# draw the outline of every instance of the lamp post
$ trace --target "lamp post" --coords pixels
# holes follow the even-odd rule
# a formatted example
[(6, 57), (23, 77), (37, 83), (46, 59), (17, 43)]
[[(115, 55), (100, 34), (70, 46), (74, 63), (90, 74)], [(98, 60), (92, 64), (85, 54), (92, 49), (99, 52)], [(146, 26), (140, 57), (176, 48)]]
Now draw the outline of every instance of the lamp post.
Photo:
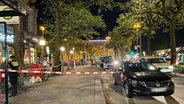
[(39, 43), (41, 46), (41, 53), (40, 60), (43, 66), (44, 51), (44, 47), (46, 43), (46, 42), (43, 37), (42, 37), (39, 42)]
[(71, 64), (70, 62), (71, 68), (72, 70), (74, 68), (74, 64), (73, 55), (74, 51), (72, 50), (70, 51), (71, 57), (71, 62), (70, 60)]
[(62, 71), (64, 71), (64, 55), (65, 47), (61, 46), (60, 49), (62, 53)]
[[(141, 35), (139, 36), (137, 36), (137, 47), (138, 45), (138, 39), (139, 41), (139, 56), (141, 56), (142, 50), (141, 49), (142, 45), (141, 47), (142, 43), (141, 45), (142, 38), (141, 40)], [(140, 22), (138, 22), (134, 24), (133, 27), (133, 28), (137, 30), (141, 28), (141, 26)], [(137, 50), (138, 52), (138, 47)]]
[(71, 56), (72, 54), (71, 60), (73, 60), (73, 55), (74, 51), (72, 49), (70, 52)]
[(42, 31), (42, 36), (44, 31), (45, 31), (45, 27), (44, 26), (40, 26), (40, 30)]
[(44, 47), (46, 43), (44, 38), (44, 34), (45, 28), (44, 26), (40, 26), (40, 30), (42, 31), (42, 37), (40, 39), (39, 43), (41, 46), (41, 53), (40, 60), (43, 66), (44, 53)]

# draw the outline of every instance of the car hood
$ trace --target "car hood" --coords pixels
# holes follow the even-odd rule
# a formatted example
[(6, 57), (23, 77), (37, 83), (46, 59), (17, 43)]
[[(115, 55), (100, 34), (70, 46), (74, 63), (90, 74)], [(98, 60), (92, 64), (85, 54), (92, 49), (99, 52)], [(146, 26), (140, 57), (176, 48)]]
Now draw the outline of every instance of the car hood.
[(160, 68), (166, 68), (170, 66), (169, 64), (165, 63), (152, 63), (155, 67)]
[(159, 71), (146, 71), (144, 72), (131, 72), (129, 75), (134, 79), (136, 79), (140, 81), (153, 81), (158, 80), (156, 81), (170, 80), (171, 78), (167, 75)]

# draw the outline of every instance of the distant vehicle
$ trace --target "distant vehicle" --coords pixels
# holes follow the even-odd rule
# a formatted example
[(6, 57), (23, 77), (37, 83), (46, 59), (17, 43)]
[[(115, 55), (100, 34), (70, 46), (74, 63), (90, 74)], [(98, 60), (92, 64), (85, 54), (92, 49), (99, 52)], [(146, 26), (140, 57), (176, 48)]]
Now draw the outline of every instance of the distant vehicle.
[(180, 65), (184, 65), (184, 54), (178, 54), (177, 58), (178, 62), (177, 64)]
[(113, 56), (101, 56), (100, 58), (101, 62), (100, 65), (100, 69), (104, 70), (110, 68), (112, 68), (113, 60)]
[(118, 63), (118, 61), (116, 60), (108, 60), (104, 62), (104, 70), (113, 70), (117, 67)]
[(174, 66), (169, 64), (164, 58), (154, 57), (150, 57), (152, 58), (144, 58), (144, 60), (152, 64), (159, 69), (161, 70), (159, 71), (166, 73), (170, 73), (174, 71)]
[(118, 72), (113, 74), (114, 78), (114, 84), (117, 85), (122, 85), (123, 89), (125, 95), (130, 98), (134, 95), (151, 96), (168, 96), (173, 94), (175, 90), (175, 86), (172, 80), (171, 81), (171, 77), (166, 74), (159, 71), (156, 67), (151, 64), (147, 62), (138, 62), (134, 63), (130, 62), (122, 62), (119, 67), (118, 70)]

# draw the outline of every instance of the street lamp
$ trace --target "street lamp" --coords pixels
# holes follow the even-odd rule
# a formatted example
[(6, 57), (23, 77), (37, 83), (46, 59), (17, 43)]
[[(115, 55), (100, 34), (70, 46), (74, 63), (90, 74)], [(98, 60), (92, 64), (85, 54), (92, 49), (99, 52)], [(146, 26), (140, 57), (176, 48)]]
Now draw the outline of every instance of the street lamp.
[(74, 51), (72, 49), (70, 52), (71, 56), (72, 54), (71, 60), (73, 60), (73, 55)]
[(60, 49), (62, 53), (62, 71), (64, 71), (64, 55), (65, 47), (61, 46)]
[(44, 26), (40, 26), (40, 30), (42, 31), (42, 36), (44, 31), (45, 31), (45, 27)]
[(110, 36), (106, 36), (106, 40), (110, 40), (112, 38)]
[[(138, 22), (134, 24), (133, 27), (133, 28), (137, 30), (141, 28), (141, 24), (142, 23)], [(140, 47), (139, 53), (139, 55), (140, 57), (142, 52), (141, 47), (142, 47), (141, 44), (142, 39), (141, 38), (141, 34), (139, 37), (140, 37), (139, 42), (139, 46), (140, 44), (139, 49)], [(137, 45), (138, 47), (138, 35), (137, 37)], [(138, 51), (138, 48), (137, 49)]]
[(40, 60), (43, 66), (43, 64), (44, 52), (44, 47), (46, 43), (46, 42), (43, 37), (42, 37), (39, 42), (39, 44), (40, 44), (42, 49), (41, 50), (41, 55)]
[(44, 38), (44, 34), (45, 28), (44, 26), (40, 26), (40, 30), (42, 31), (42, 37), (40, 39), (39, 44), (40, 44), (42, 49), (41, 50), (41, 55), (40, 60), (43, 66), (44, 53), (44, 47), (46, 43), (46, 42)]

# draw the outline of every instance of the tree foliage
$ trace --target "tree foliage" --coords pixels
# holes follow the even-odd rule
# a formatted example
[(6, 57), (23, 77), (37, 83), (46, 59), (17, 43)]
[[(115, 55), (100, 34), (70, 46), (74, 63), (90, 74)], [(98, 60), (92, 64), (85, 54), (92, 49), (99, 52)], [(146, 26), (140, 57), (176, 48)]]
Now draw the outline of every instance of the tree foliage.
[[(47, 1), (49, 0), (43, 0), (43, 2), (46, 8), (44, 13), (46, 16), (50, 18), (51, 19), (43, 19), (46, 27), (47, 27), (48, 31), (47, 30), (48, 34), (52, 35), (52, 37), (51, 42), (52, 40), (55, 44), (56, 43), (54, 47), (57, 49), (54, 50), (59, 52), (60, 51), (56, 48), (60, 45), (64, 43), (64, 39), (68, 39), (67, 43), (68, 42), (70, 44), (76, 44), (76, 43), (81, 41), (81, 39), (88, 39), (92, 38), (92, 35), (95, 34), (99, 34), (96, 30), (100, 28), (105, 30), (106, 26), (102, 19), (102, 15), (92, 15), (92, 13), (90, 11), (90, 7), (95, 5), (100, 7), (99, 9), (104, 8), (102, 9), (109, 8), (113, 8), (108, 5), (111, 5), (113, 2), (113, 0), (100, 1), (96, 0), (69, 0), (71, 1), (65, 0), (53, 0)], [(60, 55), (55, 53), (55, 56)]]

